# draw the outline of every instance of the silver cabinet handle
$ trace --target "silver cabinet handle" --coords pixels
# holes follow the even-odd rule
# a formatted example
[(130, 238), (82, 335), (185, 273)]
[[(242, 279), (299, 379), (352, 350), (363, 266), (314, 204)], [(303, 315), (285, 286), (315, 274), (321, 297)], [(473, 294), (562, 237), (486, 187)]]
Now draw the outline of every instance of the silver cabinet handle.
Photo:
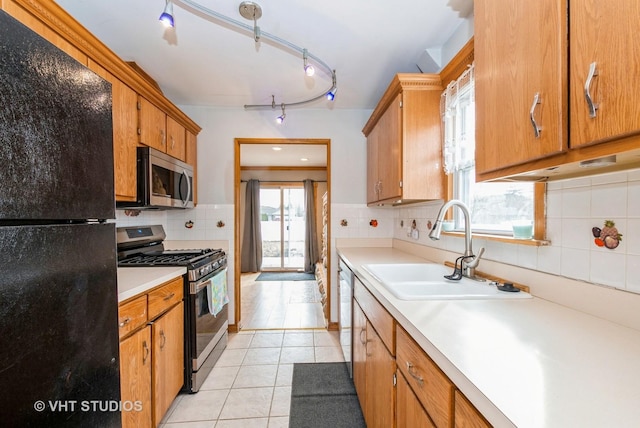
[(538, 104), (540, 104), (540, 94), (536, 93), (531, 107), (530, 110), (530, 120), (534, 130), (534, 134), (535, 138), (539, 138), (540, 136), (541, 129), (538, 125), (535, 119), (535, 111)]
[(596, 117), (596, 111), (599, 107), (598, 104), (594, 103), (590, 92), (591, 84), (594, 76), (598, 76), (598, 74), (596, 66), (596, 62), (592, 62), (590, 65), (588, 74), (587, 78), (585, 82), (584, 91), (585, 98), (588, 106), (589, 111), (589, 115), (592, 119)]
[(166, 337), (163, 330), (161, 330), (160, 333), (161, 342), (160, 347), (161, 351), (163, 349), (166, 343)]
[(119, 327), (121, 328), (127, 325), (131, 320), (131, 318), (127, 317), (127, 318), (123, 320), (123, 321), (119, 323)]
[(150, 351), (146, 341), (143, 341), (143, 349), (145, 352), (143, 358), (143, 364), (146, 364), (146, 362), (149, 356)]
[(171, 299), (175, 296), (175, 293), (173, 292), (163, 298), (164, 301), (167, 301)]
[(410, 362), (406, 361), (407, 369), (410, 375), (421, 384), (425, 383), (424, 382), (424, 379), (419, 375), (418, 375), (414, 369), (414, 365)]
[(161, 129), (160, 131), (161, 141), (161, 145), (164, 146), (166, 141), (166, 138), (165, 131)]
[(173, 136), (172, 134), (170, 138), (171, 140), (171, 148), (174, 149), (175, 147), (175, 141)]

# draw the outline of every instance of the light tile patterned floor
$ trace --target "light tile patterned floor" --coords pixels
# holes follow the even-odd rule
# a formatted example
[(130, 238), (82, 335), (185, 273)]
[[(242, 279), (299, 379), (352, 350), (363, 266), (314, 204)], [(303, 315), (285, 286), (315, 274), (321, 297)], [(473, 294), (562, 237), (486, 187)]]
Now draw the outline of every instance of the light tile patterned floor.
[(323, 329), (302, 330), (244, 330), (236, 334), (230, 334), (228, 346), (198, 393), (179, 395), (162, 422), (161, 428), (288, 428), (293, 363), (304, 362), (344, 362), (339, 342), (338, 332), (329, 332)]

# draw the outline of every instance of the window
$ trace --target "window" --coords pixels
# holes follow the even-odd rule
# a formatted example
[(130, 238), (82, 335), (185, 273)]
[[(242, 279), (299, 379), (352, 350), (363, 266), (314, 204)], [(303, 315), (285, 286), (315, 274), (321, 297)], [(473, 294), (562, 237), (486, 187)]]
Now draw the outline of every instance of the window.
[[(452, 176), (453, 198), (461, 200), (470, 208), (472, 228), (475, 232), (506, 235), (512, 235), (512, 224), (518, 222), (534, 222), (535, 209), (534, 184), (521, 182), (489, 183), (475, 183), (475, 113), (473, 64), (457, 80), (450, 83), (442, 94), (441, 111), (444, 124), (443, 163), (445, 173)], [(464, 228), (464, 219), (460, 210), (454, 210), (455, 229)]]

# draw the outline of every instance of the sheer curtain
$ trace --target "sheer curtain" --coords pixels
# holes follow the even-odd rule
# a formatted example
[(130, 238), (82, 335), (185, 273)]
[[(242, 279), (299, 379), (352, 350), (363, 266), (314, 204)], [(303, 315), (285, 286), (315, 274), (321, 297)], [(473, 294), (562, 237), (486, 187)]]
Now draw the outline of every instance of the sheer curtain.
[(260, 201), (260, 184), (258, 180), (252, 179), (247, 182), (246, 190), (245, 209), (245, 228), (242, 241), (241, 256), (241, 272), (256, 272), (260, 271), (262, 263), (262, 247), (261, 224)]
[(304, 180), (305, 204), (305, 239), (304, 262), (304, 269), (306, 273), (315, 273), (315, 265), (319, 258), (319, 252), (317, 243), (318, 239), (317, 235), (315, 203), (314, 186), (314, 182), (309, 179)]

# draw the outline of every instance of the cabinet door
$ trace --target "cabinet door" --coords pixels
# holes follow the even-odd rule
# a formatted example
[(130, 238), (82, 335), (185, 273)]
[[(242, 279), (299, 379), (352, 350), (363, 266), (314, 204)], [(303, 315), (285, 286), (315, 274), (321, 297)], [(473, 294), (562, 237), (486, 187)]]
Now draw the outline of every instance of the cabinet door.
[(492, 426), (488, 422), (468, 400), (461, 392), (456, 390), (455, 393), (455, 428), (489, 428)]
[(375, 126), (367, 137), (367, 203), (374, 203), (380, 200), (378, 191), (379, 185), (378, 156), (378, 152), (380, 128)]
[(122, 428), (143, 428), (152, 426), (151, 397), (151, 372), (152, 368), (151, 357), (151, 328), (147, 326), (136, 333), (120, 342), (120, 366), (121, 402), (134, 407), (122, 409)]
[(395, 407), (393, 377), (395, 370), (395, 360), (389, 352), (380, 338), (369, 322), (366, 326), (366, 366), (365, 370), (366, 376), (366, 402), (364, 415), (367, 426), (372, 428), (377, 427), (384, 428), (393, 427), (395, 411)]
[(154, 425), (157, 426), (182, 387), (184, 380), (184, 356), (183, 303), (181, 302), (152, 323), (153, 347), (152, 393), (154, 402)]
[(380, 129), (378, 144), (378, 170), (380, 183), (379, 194), (379, 200), (398, 199), (402, 197), (402, 189), (400, 184), (402, 179), (402, 134), (401, 130), (402, 112), (401, 106), (402, 94), (398, 94), (381, 117), (376, 127)]
[(353, 373), (353, 380), (363, 413), (365, 412), (366, 406), (366, 367), (367, 351), (366, 347), (367, 321), (363, 311), (355, 300), (353, 303), (353, 316), (352, 341), (353, 363), (352, 369)]
[(418, 427), (425, 428), (435, 428), (426, 412), (413, 392), (410, 388), (406, 380), (399, 370), (397, 373), (397, 385), (396, 390), (397, 396), (396, 413), (397, 417), (396, 424), (396, 428), (414, 428)]
[(185, 149), (186, 155), (186, 162), (193, 167), (193, 181), (192, 186), (193, 198), (194, 206), (197, 205), (197, 141), (197, 136), (190, 131), (186, 131), (186, 145)]
[[(628, 135), (640, 133), (640, 103), (637, 98), (640, 91), (640, 81), (637, 77), (639, 72), (640, 56), (640, 45), (631, 41), (630, 35), (640, 33), (640, 3), (636, 0), (618, 0), (610, 2), (585, 0), (571, 2), (570, 19), (570, 43), (571, 125), (570, 130), (571, 148)], [(589, 90), (592, 100), (597, 106), (595, 117), (591, 117), (588, 103), (584, 92), (591, 63), (595, 63), (597, 75), (592, 78)]]
[(98, 64), (89, 59), (89, 68), (112, 84), (112, 104), (114, 167), (114, 182), (116, 201), (136, 201), (136, 173), (137, 157), (136, 150), (138, 138), (137, 133), (137, 94), (130, 88)]
[(139, 142), (147, 146), (152, 147), (162, 152), (166, 152), (166, 116), (164, 112), (148, 101), (144, 97), (139, 97)]
[[(525, 1), (499, 0), (476, 0), (474, 6), (475, 28), (483, 31), (477, 31), (474, 38), (475, 54), (476, 148), (476, 173), (479, 174), (549, 156), (566, 150), (567, 144), (567, 21), (567, 2), (554, 0)], [(532, 118), (540, 129), (539, 136), (535, 135)], [(533, 104), (537, 94), (539, 103)]]
[(172, 118), (167, 116), (166, 120), (167, 132), (167, 154), (183, 161), (186, 161), (185, 139), (186, 137), (185, 132), (185, 128)]

